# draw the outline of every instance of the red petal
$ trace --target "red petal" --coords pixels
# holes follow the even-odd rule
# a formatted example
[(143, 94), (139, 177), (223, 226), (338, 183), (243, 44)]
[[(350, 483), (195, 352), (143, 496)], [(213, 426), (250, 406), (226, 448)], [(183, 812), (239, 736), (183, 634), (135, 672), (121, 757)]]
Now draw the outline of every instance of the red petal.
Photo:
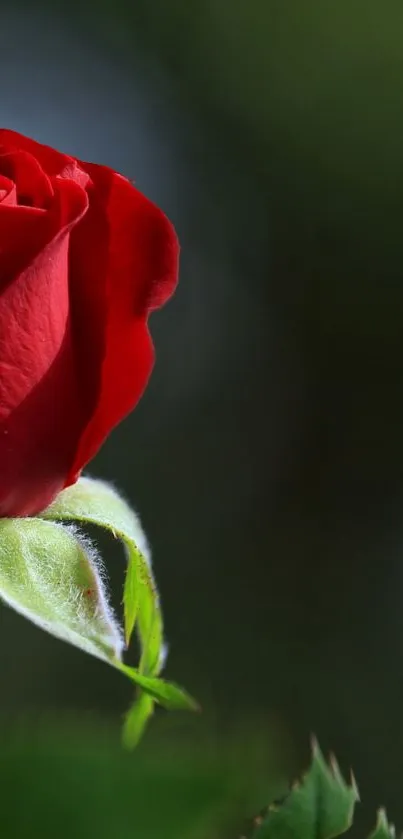
[(11, 206), (15, 206), (17, 202), (17, 196), (15, 184), (7, 178), (0, 175), (0, 203)]
[(74, 481), (82, 468), (95, 454), (113, 427), (132, 410), (144, 391), (153, 365), (153, 347), (147, 325), (148, 313), (163, 304), (173, 292), (177, 282), (179, 246), (174, 229), (163, 213), (147, 199), (128, 181), (108, 168), (84, 163), (79, 163), (89, 174), (94, 187), (89, 189), (90, 209), (72, 237), (70, 270), (72, 311), (77, 359), (81, 375), (82, 397), (85, 402), (90, 418), (84, 433), (67, 483)]
[(54, 179), (55, 200), (50, 212), (22, 207), (0, 206), (0, 231), (9, 230), (11, 250), (18, 245), (18, 231), (23, 232), (20, 243), (32, 245), (36, 237), (29, 234), (31, 223), (35, 228), (40, 218), (42, 236), (49, 235), (41, 250), (19, 274), (13, 273), (11, 283), (2, 287), (0, 302), (0, 516), (30, 515), (42, 510), (62, 487), (76, 449), (83, 423), (72, 346), (69, 317), (68, 270), (68, 250), (70, 230), (86, 210), (87, 194), (72, 182)]
[(17, 203), (23, 205), (34, 206), (38, 208), (44, 208), (48, 207), (53, 196), (53, 190), (49, 179), (42, 169), (40, 165), (31, 154), (20, 150), (15, 150), (2, 153), (0, 151), (0, 173), (8, 178), (16, 185), (17, 195)]
[(23, 271), (29, 269), (32, 262), (55, 237), (59, 232), (76, 223), (86, 210), (88, 201), (85, 191), (72, 182), (57, 178), (52, 181), (55, 186), (56, 196), (48, 211), (36, 208), (24, 206), (16, 206), (9, 202), (4, 201), (0, 203), (0, 287), (2, 293), (7, 284)]
[(16, 132), (6, 129), (0, 129), (0, 152), (15, 149), (19, 149), (27, 152), (33, 156), (39, 163), (44, 171), (48, 175), (59, 175), (65, 167), (69, 166), (75, 161), (71, 157)]

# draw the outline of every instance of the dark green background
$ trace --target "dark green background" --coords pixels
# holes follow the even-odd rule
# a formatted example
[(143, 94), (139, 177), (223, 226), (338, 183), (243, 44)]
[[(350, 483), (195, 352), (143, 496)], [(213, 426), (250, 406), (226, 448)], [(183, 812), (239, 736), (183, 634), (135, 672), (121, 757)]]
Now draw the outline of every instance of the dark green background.
[[(0, 610), (1, 735), (0, 797), (5, 836), (129, 836), (192, 839), (194, 829), (213, 839), (213, 827), (200, 822), (216, 801), (233, 813), (228, 839), (241, 835), (242, 819), (264, 804), (270, 780), (292, 773), (306, 761), (309, 732), (339, 756), (344, 769), (353, 766), (363, 800), (360, 817), (365, 830), (378, 804), (385, 804), (396, 823), (403, 827), (403, 623), (403, 7), (400, 2), (367, 0), (131, 0), (40, 3), (23, 6), (0, 3), (0, 122), (80, 157), (111, 165), (133, 179), (174, 219), (182, 244), (181, 283), (175, 299), (151, 320), (158, 361), (149, 389), (133, 416), (117, 429), (91, 467), (91, 473), (116, 482), (138, 509), (151, 542), (171, 646), (166, 673), (201, 699), (204, 717), (158, 719), (137, 754), (119, 753), (117, 720), (130, 699), (130, 689), (114, 672), (37, 630), (4, 608)], [(104, 553), (118, 603), (123, 561), (106, 539)], [(182, 767), (181, 749), (193, 752), (192, 771)]]

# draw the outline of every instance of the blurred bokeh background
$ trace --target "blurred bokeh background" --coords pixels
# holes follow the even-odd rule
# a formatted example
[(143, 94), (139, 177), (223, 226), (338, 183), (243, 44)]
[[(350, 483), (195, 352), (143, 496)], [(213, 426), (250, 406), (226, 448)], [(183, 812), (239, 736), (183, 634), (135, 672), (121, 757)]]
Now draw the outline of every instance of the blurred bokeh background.
[[(126, 755), (119, 748), (119, 716), (130, 701), (130, 686), (104, 665), (49, 637), (4, 607), (0, 609), (0, 795), (4, 836), (151, 837), (170, 839), (237, 839), (246, 818), (263, 806), (271, 790), (305, 765), (310, 731), (339, 756), (343, 769), (353, 766), (361, 794), (359, 825), (370, 826), (376, 806), (384, 803), (396, 824), (403, 826), (403, 617), (403, 5), (397, 0), (202, 0), (77, 0), (28, 3), (0, 0), (0, 123), (84, 159), (108, 164), (128, 176), (174, 220), (182, 243), (181, 282), (175, 299), (151, 320), (158, 361), (148, 390), (136, 412), (114, 433), (92, 466), (91, 473), (116, 482), (139, 512), (152, 546), (170, 646), (166, 675), (185, 685), (203, 703), (203, 717), (158, 716), (137, 753)], [(123, 578), (123, 558), (115, 546), (100, 538), (116, 603)]]

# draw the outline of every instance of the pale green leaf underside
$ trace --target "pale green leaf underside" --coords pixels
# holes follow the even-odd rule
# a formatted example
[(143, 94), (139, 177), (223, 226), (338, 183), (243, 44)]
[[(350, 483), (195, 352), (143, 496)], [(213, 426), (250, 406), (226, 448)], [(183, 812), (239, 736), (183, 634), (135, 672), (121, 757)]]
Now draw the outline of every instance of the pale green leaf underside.
[(32, 518), (20, 519), (0, 519), (0, 597), (9, 605), (43, 629), (60, 638), (105, 661), (112, 662), (120, 659), (123, 646), (119, 628), (108, 606), (99, 570), (99, 561), (89, 543), (78, 536), (74, 530), (60, 524)]
[(124, 604), (125, 638), (128, 645), (136, 619), (142, 650), (139, 671), (155, 676), (159, 671), (163, 655), (163, 622), (157, 589), (152, 573), (148, 547), (137, 516), (113, 488), (103, 482), (87, 478), (81, 478), (77, 483), (61, 492), (53, 503), (40, 517), (47, 519), (71, 520), (95, 524), (107, 529), (123, 541), (127, 551), (128, 563), (124, 592)]
[(270, 807), (267, 814), (253, 835), (253, 839), (305, 839), (332, 839), (344, 833), (351, 826), (355, 804), (359, 798), (354, 780), (349, 786), (345, 783), (334, 760), (328, 765), (325, 761), (317, 744), (314, 743), (311, 766), (302, 781), (294, 784), (289, 794), (281, 804)]

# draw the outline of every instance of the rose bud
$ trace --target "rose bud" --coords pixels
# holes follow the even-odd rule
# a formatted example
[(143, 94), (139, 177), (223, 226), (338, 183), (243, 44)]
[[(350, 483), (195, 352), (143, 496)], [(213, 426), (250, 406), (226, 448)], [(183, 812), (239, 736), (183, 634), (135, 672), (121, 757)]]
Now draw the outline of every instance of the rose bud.
[(135, 188), (131, 182), (107, 167), (83, 162), (14, 132), (0, 128), (0, 517), (32, 516), (45, 508), (63, 488), (73, 484), (115, 425), (133, 409), (145, 389), (153, 364), (153, 347), (147, 324), (150, 311), (163, 305), (176, 288), (179, 247), (174, 229), (164, 214)]

